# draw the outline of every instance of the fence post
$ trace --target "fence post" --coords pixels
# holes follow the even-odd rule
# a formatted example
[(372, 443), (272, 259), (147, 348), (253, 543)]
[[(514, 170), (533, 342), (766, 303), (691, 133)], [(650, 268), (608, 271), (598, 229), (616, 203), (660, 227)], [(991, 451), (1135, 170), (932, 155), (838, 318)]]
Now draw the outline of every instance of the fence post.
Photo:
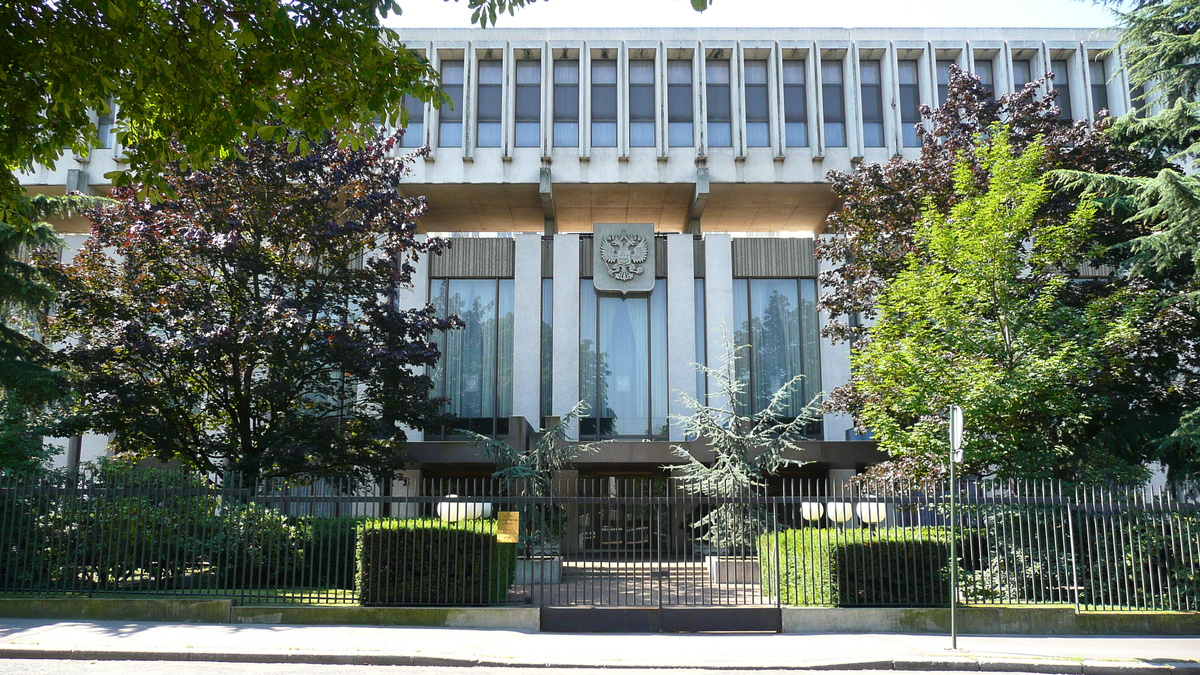
[[(1075, 509), (1075, 501), (1066, 496), (1067, 512), (1067, 524), (1072, 577), (1072, 588), (1076, 614), (1080, 614), (1080, 591), (1078, 577), (1078, 562), (1075, 547), (1075, 539), (1073, 521), (1073, 513)], [(1061, 492), (1061, 483), (1059, 488)]]

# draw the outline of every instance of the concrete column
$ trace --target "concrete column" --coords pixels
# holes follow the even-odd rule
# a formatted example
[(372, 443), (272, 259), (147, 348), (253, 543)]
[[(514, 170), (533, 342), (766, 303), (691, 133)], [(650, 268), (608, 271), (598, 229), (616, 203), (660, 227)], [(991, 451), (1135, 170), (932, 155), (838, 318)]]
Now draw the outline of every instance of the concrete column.
[[(393, 480), (391, 493), (393, 496), (408, 497), (420, 496), (421, 491), (422, 471), (418, 470), (404, 470), (398, 472)], [(416, 503), (392, 503), (391, 517), (402, 519), (415, 518), (420, 516), (420, 505)]]
[[(709, 233), (705, 235), (705, 272), (706, 356), (707, 366), (720, 369), (723, 359), (727, 357), (727, 342), (731, 342), (736, 328), (734, 324), (731, 241), (730, 234)], [(724, 406), (728, 401), (718, 397), (710, 398), (711, 405)], [(713, 395), (715, 383), (709, 379), (708, 393)]]
[[(569, 504), (563, 506), (565, 513), (565, 522), (560, 542), (562, 554), (573, 554), (579, 552), (580, 528), (579, 505)], [(557, 481), (558, 485), (557, 494), (563, 497), (570, 497), (579, 496), (579, 470), (563, 470), (558, 473)]]
[[(822, 336), (820, 340), (821, 382), (826, 395), (834, 389), (849, 382), (851, 376), (849, 343), (844, 341), (834, 344), (829, 338)], [(853, 430), (853, 421), (850, 415), (840, 413), (823, 415), (824, 441), (847, 441), (847, 432)], [(823, 310), (819, 314), (819, 324), (822, 330), (829, 324), (832, 319), (828, 312)], [(818, 274), (832, 269), (833, 265), (828, 261), (818, 259)], [(823, 295), (826, 291), (825, 287), (819, 286), (817, 295)], [(823, 234), (822, 239), (830, 236)]]
[(847, 481), (855, 476), (857, 472), (853, 469), (829, 469), (829, 494), (834, 496), (848, 494), (851, 492), (847, 485)]
[[(575, 234), (559, 234), (554, 236), (553, 261), (553, 337), (552, 415), (564, 415), (579, 402), (579, 333), (580, 253), (579, 236)], [(578, 424), (576, 420), (569, 433), (573, 438), (578, 436)]]
[(541, 307), (542, 303), (541, 250), (541, 236), (536, 234), (520, 234), (515, 237), (514, 266), (513, 393), (513, 405), (512, 414), (523, 417), (534, 426), (540, 426), (541, 390)]
[[(695, 332), (695, 321), (694, 247), (692, 234), (667, 234), (667, 327), (668, 389), (669, 394), (668, 411), (669, 415), (686, 415), (690, 412), (680, 401), (680, 395), (685, 393), (692, 398), (697, 398), (695, 369), (692, 365), (696, 357)], [(682, 428), (672, 422), (669, 432), (669, 441), (684, 441)]]
[[(412, 285), (408, 288), (399, 288), (398, 293), (398, 304), (401, 310), (417, 309), (425, 306), (429, 299), (429, 255), (422, 255), (414, 264), (415, 269), (411, 278)], [(424, 432), (406, 427), (402, 427), (409, 442), (419, 442), (424, 440)], [(424, 241), (429, 237), (423, 234), (419, 234), (414, 237), (419, 241)], [(414, 369), (419, 373), (424, 369)]]

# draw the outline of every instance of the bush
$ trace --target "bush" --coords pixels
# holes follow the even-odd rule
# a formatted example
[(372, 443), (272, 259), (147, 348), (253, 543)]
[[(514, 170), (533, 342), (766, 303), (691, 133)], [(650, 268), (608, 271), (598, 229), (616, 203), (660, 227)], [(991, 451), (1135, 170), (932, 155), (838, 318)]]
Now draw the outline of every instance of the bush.
[(1200, 512), (1194, 508), (1184, 511), (1138, 511), (1131, 509), (1121, 514), (1115, 526), (1111, 514), (1083, 514), (1076, 529), (1080, 599), (1085, 606), (1148, 609), (1179, 611), (1200, 611)]
[(65, 473), (47, 476), (32, 486), (39, 509), (29, 541), (37, 550), (43, 585), (60, 590), (122, 590), (147, 587), (176, 587), (197, 570), (205, 556), (216, 499), (203, 495), (204, 483), (198, 477), (176, 469), (145, 469), (109, 462), (99, 465), (90, 476)]
[(488, 605), (503, 602), (515, 572), (516, 548), (515, 544), (501, 544), (496, 541), (494, 519), (447, 523), (432, 519), (410, 520), (379, 519), (363, 521), (357, 528), (358, 591), (360, 604), (372, 606), (423, 605)]
[(892, 605), (915, 606), (948, 603), (948, 574), (949, 538), (945, 528), (894, 528), (883, 530), (806, 528), (766, 534), (759, 538), (758, 549), (765, 593), (779, 596), (782, 603), (790, 605)]
[(226, 588), (252, 588), (291, 585), (299, 570), (304, 552), (299, 546), (300, 531), (288, 518), (278, 511), (258, 504), (225, 505), (214, 519), (214, 526), (207, 542), (209, 558), (219, 586)]
[(297, 519), (300, 540), (301, 558), (295, 585), (317, 588), (331, 588), (353, 590), (355, 586), (356, 570), (357, 529), (363, 518), (327, 517), (308, 517)]

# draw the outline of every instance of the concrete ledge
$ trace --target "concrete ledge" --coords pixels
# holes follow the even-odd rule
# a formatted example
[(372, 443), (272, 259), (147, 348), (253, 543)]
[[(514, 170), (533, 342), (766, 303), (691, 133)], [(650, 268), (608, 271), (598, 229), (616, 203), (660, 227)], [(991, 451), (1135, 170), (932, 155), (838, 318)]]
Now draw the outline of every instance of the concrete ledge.
[(0, 598), (0, 616), (11, 618), (38, 619), (146, 621), (180, 623), (229, 623), (231, 619), (232, 601), (224, 600), (144, 599), (112, 598), (59, 598), (49, 599), (27, 598)]
[[(1088, 612), (1076, 614), (1072, 607), (968, 607), (957, 610), (958, 631), (962, 634), (992, 635), (1200, 635), (1200, 612)], [(899, 608), (817, 608), (783, 607), (782, 612), (783, 633), (903, 633), (912, 634), (949, 632), (949, 610), (930, 608), (911, 609)]]
[(538, 631), (540, 624), (540, 607), (490, 608), (363, 607), (351, 606), (238, 606), (232, 608), (232, 623), (313, 625), (359, 625), (447, 627)]

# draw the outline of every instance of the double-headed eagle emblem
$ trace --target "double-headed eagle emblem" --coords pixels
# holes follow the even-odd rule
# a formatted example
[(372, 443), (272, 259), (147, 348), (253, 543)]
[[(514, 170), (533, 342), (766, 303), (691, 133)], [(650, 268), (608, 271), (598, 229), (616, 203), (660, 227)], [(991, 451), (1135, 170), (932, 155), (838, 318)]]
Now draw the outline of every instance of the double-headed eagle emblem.
[(603, 238), (600, 245), (600, 257), (607, 265), (607, 271), (613, 278), (619, 281), (628, 281), (644, 271), (642, 264), (647, 260), (649, 253), (648, 242), (640, 235), (631, 235), (623, 231), (618, 234), (608, 236)]

